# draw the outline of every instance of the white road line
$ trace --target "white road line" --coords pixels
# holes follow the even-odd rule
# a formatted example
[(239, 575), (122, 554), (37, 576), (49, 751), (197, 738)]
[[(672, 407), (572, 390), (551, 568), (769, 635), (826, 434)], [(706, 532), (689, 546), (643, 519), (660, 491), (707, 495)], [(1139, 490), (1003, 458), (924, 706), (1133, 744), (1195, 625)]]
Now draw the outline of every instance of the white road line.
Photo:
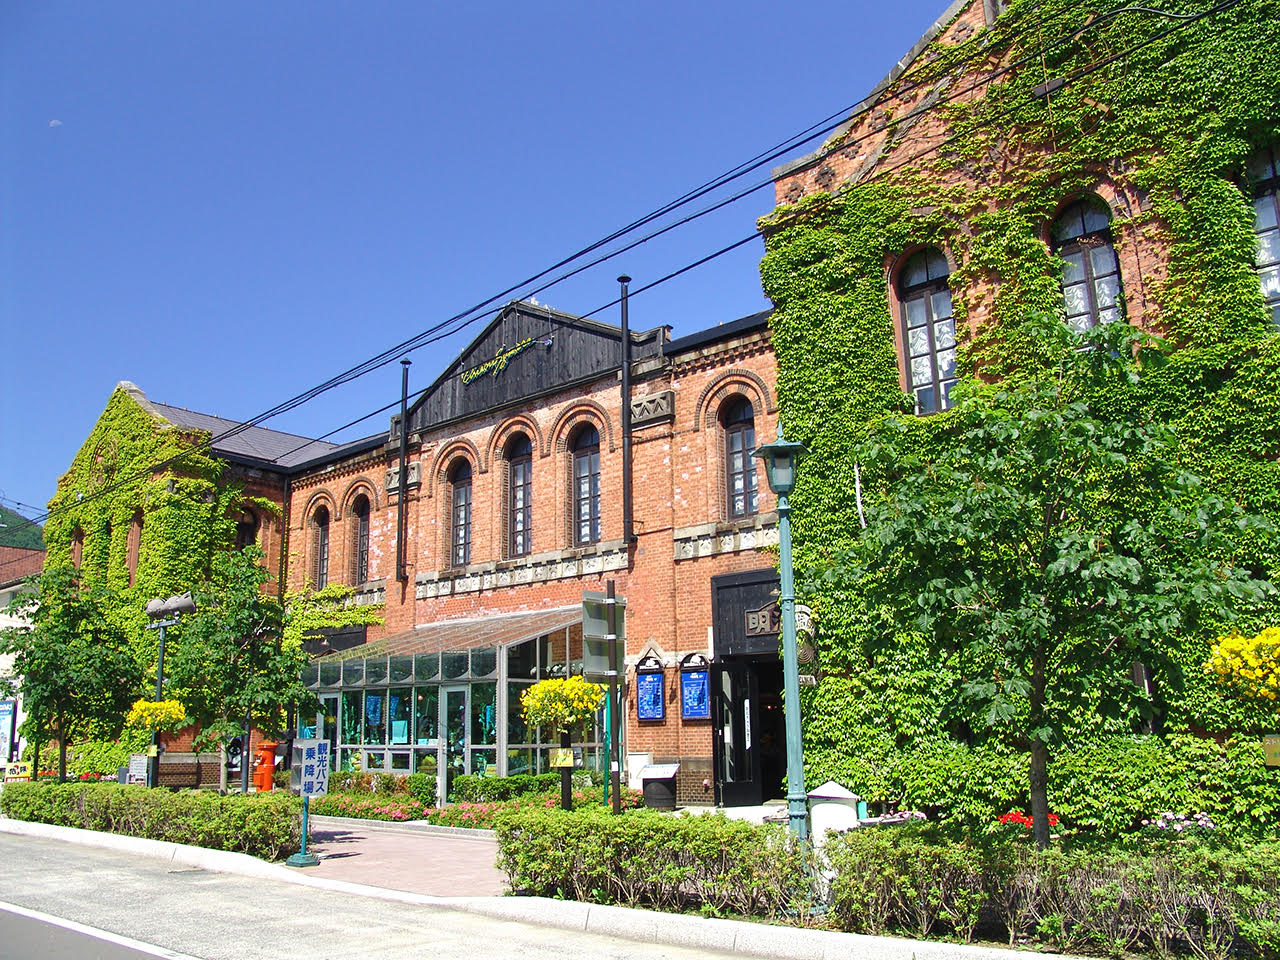
[(0, 900), (0, 910), (46, 923), (165, 960), (202, 960), (199, 958), (85, 925), (59, 917), (32, 910)]

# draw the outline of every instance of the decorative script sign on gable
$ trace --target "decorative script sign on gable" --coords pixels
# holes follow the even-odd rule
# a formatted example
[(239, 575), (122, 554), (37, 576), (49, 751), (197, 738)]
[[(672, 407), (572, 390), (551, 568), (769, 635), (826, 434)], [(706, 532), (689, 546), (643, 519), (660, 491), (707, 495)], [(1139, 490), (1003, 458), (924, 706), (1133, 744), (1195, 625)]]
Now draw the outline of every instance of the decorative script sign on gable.
[(526, 337), (507, 350), (504, 344), (498, 351), (494, 357), (480, 364), (461, 373), (460, 378), (463, 384), (467, 385), (488, 374), (495, 377), (504, 371), (513, 359), (539, 341), (532, 337)]

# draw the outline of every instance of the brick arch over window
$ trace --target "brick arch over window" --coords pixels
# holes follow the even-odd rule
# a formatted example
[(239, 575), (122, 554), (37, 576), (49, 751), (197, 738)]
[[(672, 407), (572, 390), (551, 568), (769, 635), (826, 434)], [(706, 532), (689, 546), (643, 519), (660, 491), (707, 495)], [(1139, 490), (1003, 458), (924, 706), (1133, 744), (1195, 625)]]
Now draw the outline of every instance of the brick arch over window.
[(128, 583), (131, 587), (135, 584), (140, 555), (140, 548), (144, 523), (142, 510), (136, 510), (131, 520), (127, 540), (126, 565), (128, 573)]
[(434, 496), (436, 484), (447, 484), (447, 474), (457, 457), (464, 457), (470, 462), (475, 473), (482, 474), (487, 472), (487, 467), (478, 447), (467, 438), (454, 438), (439, 450), (433, 462), (428, 481), (428, 497)]
[(505, 448), (511, 437), (517, 433), (522, 433), (530, 438), (535, 456), (542, 457), (549, 455), (550, 451), (546, 445), (546, 437), (534, 418), (523, 415), (517, 415), (499, 424), (493, 429), (486, 444), (486, 459), (489, 465), (502, 459)]
[(346, 488), (341, 498), (342, 510), (339, 519), (344, 519), (348, 516), (356, 497), (362, 494), (368, 499), (371, 510), (375, 511), (383, 508), (384, 504), (379, 502), (377, 488), (375, 484), (366, 478), (361, 477), (354, 479)]
[(457, 455), (450, 460), (445, 471), (447, 496), (443, 498), (447, 509), (447, 521), (444, 525), (447, 535), (447, 554), (449, 567), (465, 567), (472, 562), (474, 486), (473, 488), (474, 465), (465, 455)]
[(370, 539), (373, 502), (370, 494), (364, 487), (360, 487), (348, 505), (343, 523), (346, 542), (347, 570), (347, 583), (354, 586), (367, 582), (370, 578)]
[(589, 422), (600, 432), (602, 449), (607, 438), (607, 450), (614, 453), (616, 447), (611, 419), (603, 406), (593, 400), (581, 400), (576, 402), (558, 417), (550, 432), (553, 441), (555, 453), (562, 454), (568, 450), (568, 445), (572, 436), (582, 423)]
[(770, 391), (764, 379), (752, 371), (743, 369), (733, 369), (723, 373), (706, 386), (700, 393), (695, 409), (695, 423), (702, 429), (712, 429), (717, 425), (720, 408), (729, 397), (735, 394), (745, 396), (752, 405), (757, 415), (777, 413), (777, 406), (772, 400)]
[(926, 415), (950, 408), (950, 389), (956, 381), (956, 332), (950, 284), (954, 263), (944, 249), (928, 245), (902, 257), (895, 265), (889, 288), (894, 304), (895, 330), (907, 392), (915, 397), (915, 413)]
[[(331, 554), (333, 545), (333, 524), (336, 513), (336, 501), (328, 489), (322, 488), (312, 492), (307, 501), (301, 514), (302, 520), (302, 532), (304, 537), (307, 578), (314, 589), (319, 586), (320, 552), (319, 532), (316, 521), (319, 511), (324, 510), (329, 520), (329, 540), (328, 547)], [(331, 563), (325, 583), (335, 582), (332, 576), (333, 569)]]

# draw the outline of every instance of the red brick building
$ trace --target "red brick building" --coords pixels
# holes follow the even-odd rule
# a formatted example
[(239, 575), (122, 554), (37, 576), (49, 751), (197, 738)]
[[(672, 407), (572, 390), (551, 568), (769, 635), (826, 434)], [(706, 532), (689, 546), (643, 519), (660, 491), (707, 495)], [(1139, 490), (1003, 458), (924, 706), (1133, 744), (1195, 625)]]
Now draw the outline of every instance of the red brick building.
[[(292, 475), (288, 507), (289, 589), (340, 582), (357, 588), (359, 602), (385, 603), (385, 627), (328, 639), (309, 678), (324, 702), (323, 734), (334, 742), (341, 763), (403, 772), (431, 768), (504, 774), (547, 769), (547, 745), (520, 720), (519, 693), (536, 679), (580, 671), (583, 591), (603, 591), (609, 579), (626, 602), (625, 747), (633, 777), (643, 762), (678, 763), (681, 802), (751, 802), (780, 794), (783, 762), (777, 634), (746, 637), (744, 610), (770, 606), (776, 577), (766, 547), (777, 542), (776, 513), (753, 447), (776, 431), (775, 367), (765, 313), (672, 341), (665, 327), (631, 335), (631, 517), (626, 516), (621, 329), (523, 302), (510, 304), (408, 408), (407, 496), (399, 490), (399, 417), (389, 432), (304, 465)], [(637, 714), (637, 665), (645, 676), (645, 720)], [(397, 570), (397, 525), (404, 506), (403, 569)], [(600, 763), (597, 749), (587, 745), (588, 763)]]

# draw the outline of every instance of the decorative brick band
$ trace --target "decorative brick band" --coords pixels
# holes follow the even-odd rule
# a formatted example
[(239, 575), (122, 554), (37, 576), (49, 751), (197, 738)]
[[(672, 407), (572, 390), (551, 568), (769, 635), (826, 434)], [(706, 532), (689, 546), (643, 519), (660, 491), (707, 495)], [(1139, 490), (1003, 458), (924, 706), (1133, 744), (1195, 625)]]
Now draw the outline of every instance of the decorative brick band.
[(759, 549), (778, 545), (777, 513), (771, 511), (746, 520), (729, 523), (710, 523), (678, 528), (673, 531), (674, 559), (680, 561)]
[(590, 576), (627, 569), (627, 552), (624, 540), (602, 542), (592, 547), (545, 552), (522, 558), (471, 565), (460, 569), (417, 574), (415, 597), (421, 600)]

